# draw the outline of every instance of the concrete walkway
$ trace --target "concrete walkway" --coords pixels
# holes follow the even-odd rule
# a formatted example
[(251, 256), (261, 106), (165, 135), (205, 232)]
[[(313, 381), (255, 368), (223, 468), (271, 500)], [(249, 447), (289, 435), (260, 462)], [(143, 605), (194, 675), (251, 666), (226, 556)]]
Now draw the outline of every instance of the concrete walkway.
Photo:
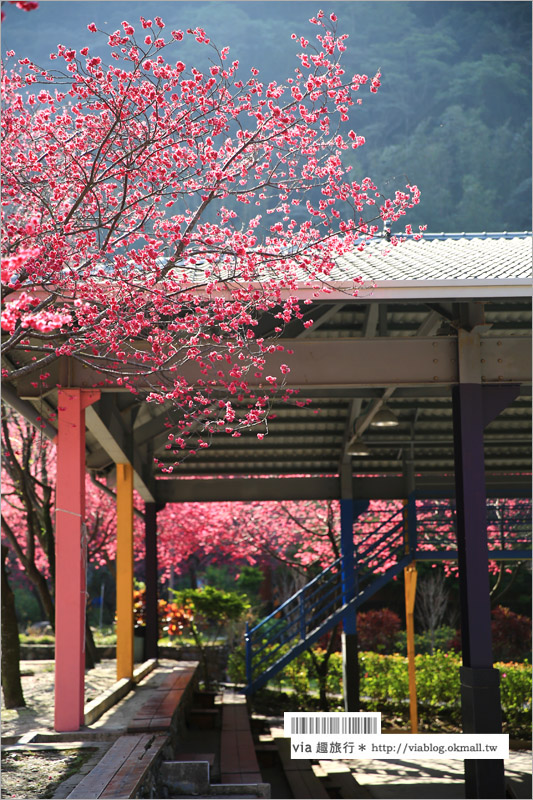
[[(366, 788), (371, 796), (380, 800), (434, 800), (464, 798), (464, 775), (463, 760), (427, 760), (415, 761), (374, 759), (375, 760), (326, 761), (320, 762), (320, 766), (331, 774), (336, 770), (349, 768), (360, 786)], [(532, 796), (532, 751), (511, 751), (508, 759), (505, 763), (505, 771), (516, 797), (529, 800)]]

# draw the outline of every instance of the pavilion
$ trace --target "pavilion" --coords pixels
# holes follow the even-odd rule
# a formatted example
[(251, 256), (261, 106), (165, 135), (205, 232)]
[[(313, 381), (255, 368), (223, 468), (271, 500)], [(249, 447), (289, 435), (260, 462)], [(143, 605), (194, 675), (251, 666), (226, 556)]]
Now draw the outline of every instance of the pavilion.
[[(59, 357), (50, 370), (49, 391), (42, 392), (29, 375), (3, 385), (3, 399), (58, 443), (58, 463), (56, 503), (56, 730), (77, 730), (83, 723), (85, 584), (83, 533), (85, 469), (105, 477), (117, 494), (117, 678), (131, 677), (133, 671), (132, 542), (134, 487), (146, 505), (147, 658), (157, 656), (157, 510), (168, 502), (339, 499), (343, 527), (351, 532), (354, 500), (401, 499), (419, 490), (429, 497), (456, 497), (463, 642), (462, 698), (465, 733), (500, 733), (499, 673), (492, 666), (486, 513), (486, 497), (511, 498), (529, 496), (531, 488), (531, 233), (427, 234), (421, 242), (410, 239), (394, 249), (379, 239), (364, 253), (341, 259), (328, 282), (328, 292), (317, 298), (307, 286), (300, 293), (304, 318), (289, 323), (281, 336), (283, 345), (293, 350), (287, 382), (307, 404), (275, 403), (267, 435), (259, 442), (255, 430), (236, 439), (222, 435), (168, 475), (152, 468), (154, 460), (174, 462), (166, 449), (174, 412), (164, 405), (148, 404), (115, 381), (95, 389), (102, 377), (71, 358)], [(468, 797), (503, 797), (503, 762), (469, 761), (466, 776)], [(369, 423), (385, 407), (398, 418), (395, 427), (375, 428)], [(277, 320), (267, 313), (258, 321), (257, 336), (272, 337)], [(370, 455), (351, 455), (346, 451), (354, 436), (368, 447)], [(355, 274), (368, 279), (356, 298), (351, 293)], [(287, 356), (275, 352), (268, 365), (275, 370)], [(53, 411), (56, 422), (40, 422)]]

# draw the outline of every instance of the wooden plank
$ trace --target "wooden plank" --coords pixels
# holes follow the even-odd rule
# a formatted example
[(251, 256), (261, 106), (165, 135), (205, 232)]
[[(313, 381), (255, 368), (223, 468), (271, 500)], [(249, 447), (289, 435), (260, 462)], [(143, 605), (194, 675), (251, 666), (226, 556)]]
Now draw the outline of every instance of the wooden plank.
[(222, 709), (222, 730), (249, 730), (250, 726), (248, 711), (246, 705), (228, 704), (224, 703)]
[(118, 738), (95, 767), (88, 773), (68, 796), (68, 798), (81, 798), (85, 800), (101, 797), (101, 793), (136, 747), (142, 737), (138, 735), (125, 735)]
[(167, 716), (163, 717), (154, 717), (150, 720), (149, 725), (150, 731), (160, 731), (167, 730), (171, 727), (172, 718)]
[(223, 702), (222, 715), (222, 730), (220, 746), (220, 758), (221, 778), (222, 782), (235, 783), (251, 783), (262, 782), (253, 739), (250, 729), (250, 724), (246, 703), (233, 703)]
[(108, 784), (100, 797), (115, 800), (134, 797), (141, 785), (150, 767), (164, 745), (167, 739), (166, 735), (152, 736), (143, 736), (115, 776)]
[(184, 693), (190, 681), (195, 675), (196, 667), (188, 667), (184, 669), (177, 668), (165, 676), (150, 698), (145, 702), (128, 725), (128, 732), (150, 732), (156, 730), (168, 730), (172, 722), (173, 717), (183, 698)]
[(156, 689), (156, 691), (167, 691), (173, 689), (185, 688), (196, 671), (195, 668), (190, 667), (184, 669), (176, 668), (163, 679)]
[(150, 718), (146, 719), (136, 719), (131, 721), (128, 725), (127, 729), (128, 733), (141, 733), (145, 732), (149, 730)]

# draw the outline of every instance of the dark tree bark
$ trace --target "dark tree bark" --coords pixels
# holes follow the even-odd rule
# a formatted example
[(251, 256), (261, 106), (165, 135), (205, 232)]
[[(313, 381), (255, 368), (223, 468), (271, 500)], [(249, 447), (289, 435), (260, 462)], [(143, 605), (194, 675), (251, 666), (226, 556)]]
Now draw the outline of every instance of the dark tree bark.
[(198, 588), (197, 571), (199, 561), (197, 556), (194, 554), (189, 557), (187, 568), (189, 577), (190, 584), (190, 588), (194, 590)]
[(2, 530), (14, 552), (23, 566), (27, 578), (32, 582), (39, 596), (41, 605), (53, 629), (55, 629), (55, 612), (53, 599), (46, 579), (36, 566), (34, 562), (28, 557), (20, 545), (13, 531), (3, 515), (1, 519), (2, 526)]
[(319, 702), (320, 710), (325, 712), (329, 711), (329, 700), (327, 694), (327, 678), (330, 658), (335, 649), (336, 640), (338, 632), (338, 625), (332, 629), (330, 633), (327, 647), (322, 656), (318, 656), (311, 648), (309, 651), (314, 668), (317, 677), (319, 690)]
[(91, 628), (87, 619), (86, 620), (85, 645), (85, 665), (86, 669), (91, 669), (95, 667), (96, 663), (100, 663), (100, 658), (98, 654)]
[(2, 648), (1, 657), (1, 679), (5, 705), (6, 709), (26, 706), (22, 690), (19, 661), (20, 657), (20, 647), (17, 620), (15, 610), (14, 595), (9, 585), (6, 564), (8, 550), (7, 546), (1, 546), (1, 609), (2, 615), (1, 644)]

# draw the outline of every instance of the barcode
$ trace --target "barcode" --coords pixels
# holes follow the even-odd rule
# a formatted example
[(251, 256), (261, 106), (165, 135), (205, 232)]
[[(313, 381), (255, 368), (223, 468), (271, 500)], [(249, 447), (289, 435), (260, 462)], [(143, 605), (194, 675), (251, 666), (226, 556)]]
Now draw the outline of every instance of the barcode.
[(349, 735), (372, 734), (376, 735), (380, 733), (381, 722), (379, 713), (366, 714), (330, 713), (297, 715), (291, 713), (285, 715), (285, 735)]

